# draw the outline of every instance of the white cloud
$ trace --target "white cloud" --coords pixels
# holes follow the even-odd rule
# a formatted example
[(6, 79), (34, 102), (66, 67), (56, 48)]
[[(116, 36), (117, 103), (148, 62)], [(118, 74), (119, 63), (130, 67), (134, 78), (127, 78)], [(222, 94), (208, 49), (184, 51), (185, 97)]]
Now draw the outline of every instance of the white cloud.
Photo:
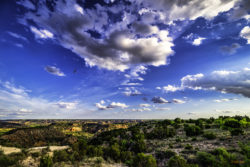
[(151, 109), (146, 107), (142, 107), (144, 108), (138, 108), (128, 109), (128, 111), (136, 112), (140, 112), (151, 111)]
[[(96, 66), (110, 70), (117, 70), (124, 71), (132, 68), (138, 65), (142, 65), (145, 67), (149, 65), (156, 66), (167, 65), (169, 57), (174, 54), (173, 47), (173, 40), (168, 30), (159, 29), (156, 25), (159, 23), (167, 24), (173, 26), (175, 20), (184, 21), (195, 20), (196, 18), (203, 17), (206, 19), (212, 19), (221, 12), (229, 11), (233, 7), (238, 4), (238, 0), (206, 0), (174, 1), (158, 0), (154, 1), (150, 0), (131, 0), (130, 5), (121, 1), (116, 3), (112, 0), (106, 0), (106, 3), (109, 3), (109, 7), (103, 6), (97, 3), (93, 8), (82, 9), (80, 2), (79, 5), (76, 0), (71, 1), (57, 1), (53, 3), (53, 11), (49, 9), (45, 1), (40, 1), (35, 4), (38, 6), (35, 11), (27, 10), (20, 22), (30, 28), (30, 24), (25, 20), (30, 20), (40, 27), (31, 27), (31, 31), (35, 34), (36, 38), (52, 38), (60, 45), (70, 50), (85, 59), (87, 66)], [(193, 45), (200, 45), (205, 38), (200, 37), (193, 41)], [(28, 0), (18, 4), (30, 9), (33, 3), (28, 5)], [(98, 37), (93, 36), (89, 31), (99, 34)], [(122, 19), (110, 19), (114, 16)]]
[(168, 85), (166, 86), (165, 86), (161, 88), (162, 87), (158, 87), (155, 89), (160, 89), (161, 91), (161, 89), (166, 93), (171, 92), (175, 92), (181, 90), (181, 89), (182, 88), (171, 85)]
[(11, 36), (15, 38), (20, 39), (26, 42), (28, 42), (27, 38), (19, 34), (17, 34), (13, 32), (8, 31), (7, 33)]
[[(125, 16), (125, 9), (126, 5), (108, 8), (98, 5), (94, 8), (85, 10), (83, 15), (78, 5), (76, 10), (74, 1), (65, 1), (67, 2), (57, 1), (54, 6), (54, 11), (49, 10), (45, 2), (39, 2), (39, 7), (36, 12), (27, 12), (24, 16), (24, 20), (31, 19), (42, 28), (31, 27), (31, 31), (36, 35), (36, 38), (53, 38), (62, 46), (71, 50), (82, 58), (84, 58), (88, 66), (96, 66), (110, 70), (118, 70), (123, 71), (125, 70), (141, 64), (145, 66), (149, 65), (158, 66), (167, 64), (167, 58), (174, 53), (171, 47), (174, 46), (167, 30), (161, 30), (156, 27), (149, 24), (146, 25), (139, 23), (141, 28), (137, 29), (133, 27), (129, 28), (128, 26), (134, 23), (137, 19), (130, 19), (133, 17), (130, 12)], [(110, 23), (109, 14), (111, 11), (117, 13), (122, 12), (125, 20), (118, 22)], [(87, 31), (91, 30), (101, 34), (101, 39), (95, 38)], [(148, 29), (150, 29), (149, 33), (143, 34), (141, 30)], [(23, 21), (22, 23), (29, 26), (29, 22)], [(134, 4), (131, 10), (136, 10)]]
[(47, 66), (43, 69), (46, 69), (44, 70), (51, 74), (58, 76), (66, 76), (60, 69), (54, 66)]
[(136, 89), (138, 88), (132, 87), (127, 87), (125, 88), (124, 89), (123, 94), (127, 96), (132, 96), (141, 95), (142, 93), (138, 90)]
[(77, 4), (74, 5), (75, 10), (82, 14), (84, 14), (83, 9), (82, 7)]
[(178, 104), (183, 104), (187, 102), (180, 99), (173, 99), (172, 102)]
[(181, 87), (184, 88), (188, 88), (196, 90), (200, 89), (207, 90), (216, 90), (221, 92), (226, 93), (240, 94), (246, 97), (250, 97), (250, 69), (248, 68), (244, 68), (244, 69), (237, 71), (229, 71), (223, 70), (219, 71), (215, 71), (210, 74), (206, 75), (203, 74), (189, 75), (186, 76), (181, 79), (182, 84)]
[(150, 104), (144, 103), (146, 104), (141, 104), (138, 106), (143, 107), (150, 107)]
[(206, 39), (207, 38), (199, 37), (195, 39), (194, 40), (192, 43), (192, 45), (198, 46), (202, 44), (202, 41)]
[(116, 102), (111, 102), (110, 104), (106, 105), (104, 105), (103, 101), (100, 102), (95, 104), (98, 109), (101, 110), (105, 110), (109, 109), (120, 108), (125, 109), (123, 108), (128, 108), (129, 106), (124, 103)]
[(22, 108), (18, 111), (25, 113), (29, 113), (33, 111), (32, 110), (24, 108)]
[(241, 30), (240, 35), (241, 37), (247, 40), (247, 44), (250, 44), (250, 27), (248, 26), (246, 26)]
[(151, 9), (161, 11), (163, 11), (164, 15), (165, 16), (161, 18), (164, 18), (166, 22), (171, 22), (175, 20), (194, 20), (199, 17), (204, 17), (205, 19), (209, 19), (209, 20), (216, 16), (221, 12), (224, 12), (229, 10), (240, 0), (230, 0), (232, 1), (224, 0), (205, 0), (201, 1), (199, 0), (181, 1), (177, 1), (155, 0), (156, 1), (148, 0), (141, 0), (139, 1), (137, 0), (138, 3), (143, 3), (146, 9)]
[(54, 35), (49, 31), (45, 29), (40, 30), (35, 27), (31, 26), (30, 29), (34, 34), (37, 39), (42, 39), (53, 38)]
[(117, 108), (118, 107), (122, 108), (126, 108), (129, 106), (124, 103), (117, 102), (113, 102), (109, 104), (108, 107), (109, 108)]

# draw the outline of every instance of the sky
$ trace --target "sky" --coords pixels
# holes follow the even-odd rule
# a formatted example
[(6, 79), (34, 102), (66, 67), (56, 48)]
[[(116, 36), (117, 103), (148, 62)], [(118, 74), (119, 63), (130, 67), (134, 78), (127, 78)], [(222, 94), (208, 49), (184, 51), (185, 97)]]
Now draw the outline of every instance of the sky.
[(242, 0), (121, 0), (42, 0), (38, 1), (30, 0), (1, 0), (0, 5), (0, 119), (172, 119), (177, 117), (184, 118), (217, 117), (221, 115), (250, 115), (250, 1)]

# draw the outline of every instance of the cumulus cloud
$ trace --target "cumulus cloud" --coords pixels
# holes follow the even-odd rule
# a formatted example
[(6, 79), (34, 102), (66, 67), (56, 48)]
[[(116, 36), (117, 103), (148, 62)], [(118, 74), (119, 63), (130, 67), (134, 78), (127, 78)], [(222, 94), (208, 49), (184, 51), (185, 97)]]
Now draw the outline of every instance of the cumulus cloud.
[[(132, 67), (138, 64), (158, 66), (167, 64), (167, 58), (174, 53), (171, 47), (174, 46), (167, 30), (160, 30), (158, 27), (147, 24), (135, 23), (137, 15), (131, 15), (132, 10), (137, 10), (135, 5), (128, 9), (130, 13), (123, 9), (128, 7), (121, 2), (117, 5), (109, 8), (96, 4), (94, 8), (81, 10), (80, 5), (73, 1), (58, 1), (54, 3), (52, 11), (45, 2), (41, 1), (36, 3), (38, 7), (36, 12), (32, 11), (25, 14), (21, 23), (29, 26), (28, 19), (34, 21), (39, 27), (30, 26), (30, 28), (37, 38), (54, 38), (62, 46), (71, 50), (84, 59), (89, 66), (96, 66), (110, 70), (118, 70), (123, 71)], [(121, 19), (113, 20), (109, 19), (109, 14), (117, 15), (115, 16)], [(91, 32), (99, 34), (99, 38), (95, 38)]]
[[(37, 39), (52, 39), (60, 45), (70, 50), (83, 58), (88, 66), (96, 66), (110, 70), (118, 70), (122, 71), (133, 68), (138, 65), (148, 66), (149, 65), (156, 66), (167, 65), (169, 56), (174, 54), (172, 48), (174, 45), (168, 30), (157, 27), (158, 23), (167, 25), (174, 26), (174, 21), (187, 21), (194, 20), (200, 17), (210, 20), (222, 12), (228, 11), (235, 6), (241, 6), (238, 0), (198, 0), (182, 1), (160, 0), (153, 1), (151, 0), (132, 0), (128, 3), (124, 1), (104, 0), (108, 5), (102, 4), (102, 6), (98, 3), (93, 3), (93, 7), (85, 8), (84, 1), (79, 0), (65, 1), (55, 1), (52, 6), (46, 1), (37, 1), (23, 0), (17, 3), (27, 9), (25, 14), (20, 17), (20, 22), (29, 28)], [(191, 42), (195, 45), (200, 45), (205, 38), (198, 37)]]
[(202, 0), (204, 1), (196, 0), (182, 1), (160, 0), (154, 0), (156, 1), (148, 0), (140, 0), (138, 1), (144, 4), (146, 8), (152, 9), (160, 11), (164, 11), (164, 17), (163, 17), (166, 21), (171, 22), (175, 20), (194, 20), (199, 17), (202, 17), (209, 20), (218, 15), (219, 13), (224, 12), (229, 10), (236, 5), (239, 0)]
[(202, 41), (206, 39), (207, 38), (199, 37), (195, 39), (194, 40), (192, 43), (192, 45), (198, 46), (202, 44)]
[(154, 97), (150, 100), (154, 103), (161, 104), (169, 103), (169, 101), (168, 101), (162, 97), (156, 96), (157, 97)]
[(139, 82), (144, 80), (141, 75), (145, 75), (147, 70), (147, 67), (146, 67), (142, 65), (138, 65), (138, 66), (131, 68), (128, 73), (124, 75), (126, 78), (126, 80), (120, 85), (133, 86), (138, 86), (142, 84), (140, 83)]
[(222, 53), (231, 55), (235, 53), (236, 53), (237, 49), (238, 49), (242, 46), (239, 45), (241, 44), (235, 43), (232, 44), (227, 46), (227, 45), (221, 47), (220, 49)]
[(136, 88), (134, 87), (127, 87), (125, 88), (124, 89), (123, 94), (127, 96), (135, 96), (143, 94)]
[(250, 44), (250, 27), (248, 26), (246, 26), (241, 30), (240, 35), (241, 37), (247, 40), (247, 44)]
[(46, 69), (44, 70), (51, 74), (58, 76), (65, 76), (65, 74), (58, 68), (54, 66), (47, 66), (43, 69)]
[(250, 10), (250, 2), (245, 0), (239, 0), (235, 6), (234, 10), (232, 11), (232, 15), (229, 17), (233, 19), (233, 20), (243, 18), (247, 19), (248, 16), (249, 18), (249, 14), (248, 14)]
[(100, 101), (100, 102), (95, 104), (98, 109), (101, 110), (105, 110), (109, 109), (120, 108), (125, 109), (123, 108), (128, 108), (129, 106), (124, 103), (116, 102), (111, 102), (110, 104), (106, 105), (105, 106), (105, 101)]
[(225, 71), (227, 70), (221, 71), (214, 71), (211, 73), (207, 75), (201, 74), (192, 75), (188, 75), (182, 78), (181, 80), (182, 84), (181, 87), (186, 88), (194, 89), (196, 90), (200, 89), (207, 90), (214, 90), (226, 93), (240, 94), (246, 97), (250, 98), (250, 69), (248, 68), (244, 68), (244, 69), (237, 71)]
[(175, 92), (181, 90), (182, 88), (171, 85), (166, 85), (168, 86), (160, 87), (156, 87), (156, 89), (161, 90), (162, 90), (166, 93), (171, 92)]
[(189, 43), (195, 46), (198, 46), (202, 44), (203, 40), (207, 39), (206, 38), (198, 36), (199, 35), (191, 33), (186, 36), (182, 38), (184, 39)]

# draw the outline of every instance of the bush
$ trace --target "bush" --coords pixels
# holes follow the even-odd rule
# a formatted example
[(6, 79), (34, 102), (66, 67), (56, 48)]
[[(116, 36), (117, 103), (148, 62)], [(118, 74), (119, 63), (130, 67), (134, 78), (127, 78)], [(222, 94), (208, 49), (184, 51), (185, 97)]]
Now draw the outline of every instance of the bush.
[(183, 121), (179, 118), (175, 118), (174, 122), (175, 120), (175, 123), (179, 124)]
[(16, 163), (14, 159), (5, 155), (1, 155), (0, 158), (0, 167), (5, 167), (15, 165)]
[(136, 157), (133, 160), (132, 166), (135, 167), (157, 167), (156, 159), (151, 155), (146, 155), (143, 153), (138, 153)]
[(169, 159), (170, 158), (174, 156), (176, 156), (176, 152), (170, 150), (166, 150), (165, 153), (165, 157)]
[(188, 143), (185, 147), (186, 150), (192, 150), (193, 148), (193, 146), (189, 144)]
[(147, 133), (147, 138), (150, 139), (162, 139), (170, 137), (173, 137), (176, 133), (175, 129), (173, 128), (172, 128), (165, 126), (161, 126), (159, 127), (155, 127), (148, 135)]
[(70, 156), (69, 155), (65, 150), (57, 150), (59, 151), (54, 151), (53, 157), (53, 161), (56, 162), (68, 161)]
[(185, 131), (187, 136), (195, 136), (199, 135), (203, 133), (202, 129), (198, 126), (192, 125), (186, 125), (184, 128)]
[(132, 157), (132, 152), (128, 151), (125, 151), (121, 152), (120, 156), (121, 154), (121, 161), (123, 162), (130, 161), (131, 160), (133, 156)]
[(241, 135), (245, 133), (244, 132), (241, 128), (232, 128), (234, 129), (230, 129), (230, 134), (233, 136)]
[(53, 162), (51, 157), (48, 155), (41, 157), (40, 162), (40, 163), (39, 167), (52, 167), (53, 166)]
[(120, 156), (121, 154), (119, 146), (116, 142), (115, 144), (114, 144), (110, 147), (105, 149), (104, 151), (104, 155), (106, 159), (110, 158), (116, 161), (116, 162), (120, 161)]
[(101, 146), (97, 146), (91, 145), (87, 148), (87, 155), (89, 155), (91, 157), (95, 157), (102, 156), (103, 155), (103, 151)]
[(236, 119), (232, 118), (227, 118), (224, 123), (224, 126), (227, 128), (240, 128), (241, 126), (240, 122)]
[(185, 159), (183, 157), (179, 156), (174, 156), (170, 158), (168, 162), (168, 167), (188, 167), (188, 166)]
[(217, 162), (215, 156), (212, 155), (212, 154), (204, 152), (198, 152), (197, 156), (197, 160), (200, 165), (203, 166), (209, 166), (213, 167), (211, 166), (217, 166), (215, 165), (219, 162)]
[(205, 133), (204, 133), (203, 137), (204, 137), (209, 140), (212, 140), (216, 138), (216, 135), (212, 132), (207, 132)]
[(0, 150), (0, 167), (15, 166), (19, 166), (20, 159), (21, 160), (25, 158), (25, 156), (23, 153), (19, 153), (7, 155), (3, 154), (3, 152), (4, 151)]

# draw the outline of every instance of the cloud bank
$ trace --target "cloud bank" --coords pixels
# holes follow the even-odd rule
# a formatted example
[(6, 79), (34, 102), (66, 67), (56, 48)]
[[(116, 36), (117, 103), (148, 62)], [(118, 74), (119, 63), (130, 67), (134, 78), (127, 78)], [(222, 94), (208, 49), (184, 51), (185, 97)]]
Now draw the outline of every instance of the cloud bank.
[[(194, 20), (200, 17), (210, 20), (222, 12), (228, 11), (235, 6), (240, 6), (243, 2), (236, 0), (198, 0), (182, 1), (160, 0), (153, 1), (151, 0), (130, 0), (130, 2), (120, 1), (105, 1), (108, 5), (95, 3), (90, 7), (84, 9), (85, 1), (57, 1), (50, 5), (44, 1), (36, 1), (23, 0), (17, 3), (27, 9), (26, 13), (20, 17), (20, 22), (30, 29), (37, 39), (52, 39), (62, 46), (70, 50), (83, 58), (88, 66), (95, 66), (110, 70), (118, 70), (123, 71), (139, 65), (148, 66), (146, 65), (159, 66), (168, 64), (168, 58), (175, 53), (172, 49), (174, 45), (168, 30), (160, 28), (155, 25), (162, 24), (170, 26), (174, 26), (173, 21), (179, 21)], [(193, 40), (193, 45), (200, 45), (205, 38), (200, 37)], [(35, 24), (30, 24), (32, 22)]]
[(184, 89), (187, 88), (196, 90), (200, 89), (207, 90), (214, 90), (219, 91), (224, 93), (228, 93), (239, 94), (244, 96), (250, 98), (250, 69), (248, 68), (244, 68), (244, 69), (237, 71), (214, 71), (210, 74), (206, 75), (203, 74), (189, 75), (186, 76), (181, 79), (182, 85), (180, 86)]

